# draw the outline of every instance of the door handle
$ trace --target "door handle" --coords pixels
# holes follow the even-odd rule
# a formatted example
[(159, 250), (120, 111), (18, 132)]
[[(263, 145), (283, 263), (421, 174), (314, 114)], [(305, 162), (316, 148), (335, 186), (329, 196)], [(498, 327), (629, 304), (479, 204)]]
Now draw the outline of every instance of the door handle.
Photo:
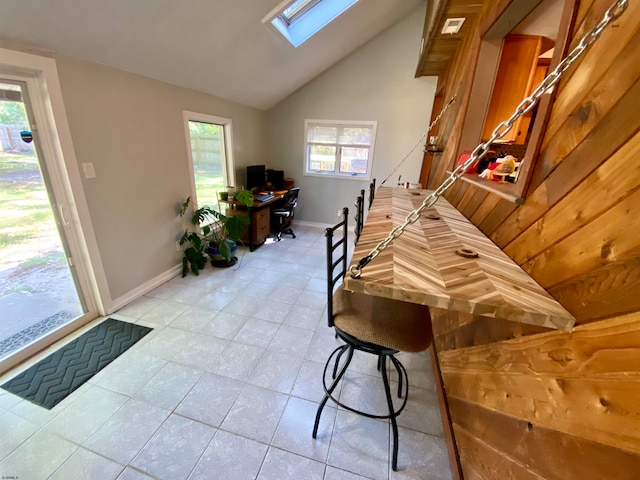
[(63, 204), (59, 204), (58, 207), (60, 217), (61, 221), (64, 226), (69, 226), (70, 224), (71, 223), (67, 220), (67, 216), (65, 214), (65, 208)]

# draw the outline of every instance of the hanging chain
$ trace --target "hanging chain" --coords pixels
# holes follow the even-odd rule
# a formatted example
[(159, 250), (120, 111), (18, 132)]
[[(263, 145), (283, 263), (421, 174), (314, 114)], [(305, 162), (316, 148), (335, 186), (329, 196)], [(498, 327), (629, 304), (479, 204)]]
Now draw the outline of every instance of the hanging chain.
[(448, 108), (455, 100), (455, 96), (450, 99), (450, 100), (444, 107), (441, 111), (429, 126), (423, 135), (404, 157), (396, 166), (392, 171), (381, 183), (382, 186), (394, 173), (409, 157), (417, 147), (421, 144), (428, 134), (432, 129), (439, 121)]
[(371, 252), (350, 268), (351, 276), (356, 279), (360, 278), (363, 268), (376, 257), (395, 239), (402, 235), (407, 226), (417, 221), (424, 210), (434, 205), (440, 196), (458, 180), (474, 162), (484, 157), (490, 149), (490, 145), (508, 133), (518, 118), (530, 111), (544, 93), (551, 90), (559, 81), (564, 73), (602, 33), (609, 24), (621, 16), (628, 6), (628, 0), (618, 0), (607, 10), (602, 20), (580, 40), (579, 44), (562, 61), (541, 83), (532, 93), (520, 103), (510, 118), (497, 125), (487, 141), (478, 145), (464, 163), (457, 166), (438, 188), (425, 198), (420, 207), (407, 215), (403, 224), (393, 228), (385, 239), (377, 244)]

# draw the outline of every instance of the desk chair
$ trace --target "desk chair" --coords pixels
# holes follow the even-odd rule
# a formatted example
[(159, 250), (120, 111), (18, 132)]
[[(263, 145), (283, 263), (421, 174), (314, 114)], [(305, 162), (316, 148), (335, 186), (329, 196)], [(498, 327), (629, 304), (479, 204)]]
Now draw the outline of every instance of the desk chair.
[[(315, 439), (323, 409), (329, 398), (338, 405), (352, 412), (371, 418), (390, 419), (393, 432), (393, 446), (392, 469), (397, 470), (398, 442), (398, 431), (396, 419), (406, 405), (409, 387), (407, 373), (404, 367), (394, 355), (401, 351), (418, 352), (426, 350), (432, 344), (432, 334), (430, 317), (428, 307), (366, 294), (355, 293), (344, 290), (342, 279), (347, 271), (347, 230), (348, 208), (343, 208), (343, 221), (326, 230), (327, 265), (328, 325), (333, 328), (344, 344), (333, 351), (326, 363), (323, 376), (323, 384), (325, 395), (318, 408), (312, 435)], [(378, 415), (358, 410), (342, 403), (332, 395), (337, 386), (344, 376), (353, 358), (354, 349), (376, 355), (378, 368), (381, 374), (387, 400), (388, 414)], [(398, 397), (404, 399), (399, 409), (394, 407), (387, 371), (387, 359), (390, 359), (398, 374)], [(331, 368), (332, 384), (327, 387), (327, 371)], [(340, 229), (342, 234), (334, 242), (334, 233)], [(339, 369), (341, 357), (346, 354), (346, 359)]]
[(375, 195), (376, 181), (375, 177), (370, 184), (369, 187), (368, 208), (369, 209), (371, 208)]
[(355, 218), (355, 225), (354, 230), (355, 238), (354, 243), (356, 246), (363, 228), (364, 218), (364, 210), (365, 192), (364, 188), (356, 199), (354, 204), (356, 209)]
[(277, 241), (280, 241), (283, 233), (290, 234), (294, 239), (296, 237), (291, 227), (294, 216), (294, 209), (296, 208), (300, 187), (295, 187), (291, 189), (284, 195), (281, 207), (273, 208), (271, 211), (272, 220), (273, 220), (272, 224), (276, 226)]

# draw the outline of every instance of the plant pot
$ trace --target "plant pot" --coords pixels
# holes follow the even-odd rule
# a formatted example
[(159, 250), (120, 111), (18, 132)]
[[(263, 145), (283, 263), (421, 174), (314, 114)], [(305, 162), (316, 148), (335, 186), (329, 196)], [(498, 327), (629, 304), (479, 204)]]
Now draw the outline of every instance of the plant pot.
[(230, 248), (230, 258), (228, 259), (223, 256), (220, 251), (218, 247), (210, 245), (207, 249), (207, 253), (210, 257), (212, 266), (222, 268), (233, 266), (237, 262), (237, 258), (233, 255), (237, 249), (237, 245), (236, 242), (227, 239), (226, 241)]

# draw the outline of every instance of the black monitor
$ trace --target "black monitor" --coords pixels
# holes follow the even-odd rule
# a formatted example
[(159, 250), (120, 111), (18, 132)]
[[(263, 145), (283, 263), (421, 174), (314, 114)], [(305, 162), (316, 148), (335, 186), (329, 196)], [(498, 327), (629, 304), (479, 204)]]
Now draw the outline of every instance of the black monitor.
[(267, 183), (271, 185), (273, 189), (278, 190), (284, 190), (284, 170), (277, 170), (269, 169), (266, 171), (267, 175)]
[(252, 166), (247, 166), (247, 183), (246, 188), (250, 190), (255, 188), (259, 189), (265, 187), (266, 169), (265, 165), (256, 165)]

